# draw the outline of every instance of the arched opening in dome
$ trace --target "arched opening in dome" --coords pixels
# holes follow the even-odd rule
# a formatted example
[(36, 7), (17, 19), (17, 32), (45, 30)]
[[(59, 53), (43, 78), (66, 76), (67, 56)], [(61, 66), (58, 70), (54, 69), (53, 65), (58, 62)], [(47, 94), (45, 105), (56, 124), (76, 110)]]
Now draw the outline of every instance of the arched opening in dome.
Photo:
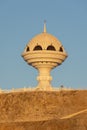
[(55, 47), (51, 45), (47, 47), (47, 51), (48, 50), (56, 51)]
[(34, 51), (38, 50), (42, 50), (42, 48), (39, 44), (38, 46), (35, 46), (34, 50), (33, 48)]
[(63, 52), (63, 48), (61, 46), (59, 49), (60, 52)]
[(27, 52), (30, 51), (29, 47), (27, 46), (26, 50)]

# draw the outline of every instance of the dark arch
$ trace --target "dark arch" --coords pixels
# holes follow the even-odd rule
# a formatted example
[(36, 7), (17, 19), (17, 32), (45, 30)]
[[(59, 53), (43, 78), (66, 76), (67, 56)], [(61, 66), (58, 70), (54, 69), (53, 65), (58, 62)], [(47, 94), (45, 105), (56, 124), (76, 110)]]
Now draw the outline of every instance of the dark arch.
[(60, 52), (63, 52), (63, 48), (61, 46), (59, 49)]
[(38, 50), (42, 50), (42, 48), (39, 44), (38, 46), (35, 46), (34, 50), (33, 48), (34, 51)]
[(27, 52), (30, 51), (29, 47), (27, 46), (26, 50)]
[(56, 51), (55, 47), (51, 45), (47, 47), (47, 51), (48, 50)]

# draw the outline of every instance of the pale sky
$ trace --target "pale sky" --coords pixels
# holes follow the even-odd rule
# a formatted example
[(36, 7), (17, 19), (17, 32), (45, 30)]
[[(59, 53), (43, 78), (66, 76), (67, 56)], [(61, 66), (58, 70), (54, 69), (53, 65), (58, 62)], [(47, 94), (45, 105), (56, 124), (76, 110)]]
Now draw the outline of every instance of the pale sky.
[(32, 38), (37, 34), (41, 33), (43, 30), (43, 25), (45, 19), (47, 22), (47, 32), (54, 35), (55, 36), (60, 40), (68, 54), (68, 57), (62, 65), (54, 69), (51, 73), (53, 77), (52, 85), (55, 87), (60, 87), (58, 86), (62, 85), (76, 89), (87, 89), (87, 0), (0, 0), (0, 88), (5, 89), (17, 88), (28, 87), (33, 87), (37, 85), (36, 76), (38, 75), (37, 70), (30, 66), (25, 62), (21, 56), (22, 53), (28, 41)]

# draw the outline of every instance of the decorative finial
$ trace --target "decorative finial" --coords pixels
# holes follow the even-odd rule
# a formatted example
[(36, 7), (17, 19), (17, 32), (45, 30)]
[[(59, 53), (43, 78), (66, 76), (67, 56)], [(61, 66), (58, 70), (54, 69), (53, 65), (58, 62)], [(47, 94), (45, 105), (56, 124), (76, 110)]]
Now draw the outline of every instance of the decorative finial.
[(46, 20), (44, 20), (44, 33), (46, 33)]

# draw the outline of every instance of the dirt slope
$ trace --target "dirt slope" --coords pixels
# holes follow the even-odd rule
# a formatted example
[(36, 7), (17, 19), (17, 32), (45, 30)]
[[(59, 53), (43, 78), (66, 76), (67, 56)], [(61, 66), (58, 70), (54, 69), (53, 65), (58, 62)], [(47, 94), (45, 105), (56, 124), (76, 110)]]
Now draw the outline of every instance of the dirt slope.
[(5, 94), (7, 93), (0, 94), (0, 130), (54, 130), (77, 130), (75, 129), (82, 130), (87, 130), (87, 112), (85, 111), (81, 113), (79, 113), (73, 116), (70, 117), (72, 118), (66, 118), (64, 119), (62, 118), (67, 116), (78, 112), (87, 109), (87, 91), (85, 90), (80, 90), (82, 91), (77, 90), (73, 90), (71, 91), (48, 91), (50, 92), (43, 91), (19, 92), (9, 93)]
[(61, 120), (62, 119), (55, 119), (43, 121), (39, 121), (23, 122), (18, 122), (2, 123), (0, 125), (0, 130), (87, 130), (87, 113), (82, 113), (84, 114), (81, 114), (75, 117), (74, 118)]

